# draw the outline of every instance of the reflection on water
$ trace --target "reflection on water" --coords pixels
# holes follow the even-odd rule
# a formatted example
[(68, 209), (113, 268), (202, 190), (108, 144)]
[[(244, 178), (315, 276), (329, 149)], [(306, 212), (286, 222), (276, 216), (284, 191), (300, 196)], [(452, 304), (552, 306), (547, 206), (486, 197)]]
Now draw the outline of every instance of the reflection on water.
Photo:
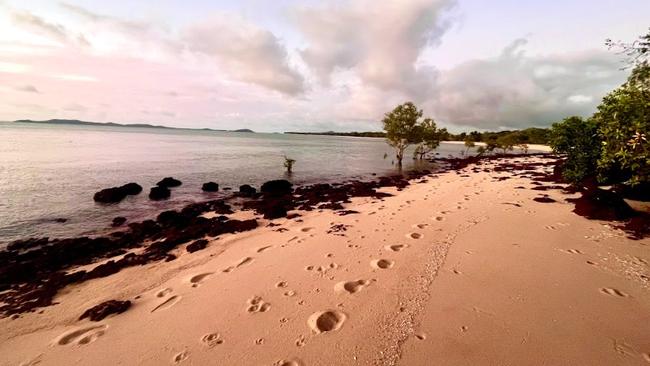
[[(243, 183), (258, 185), (267, 180), (285, 178), (298, 184), (318, 181), (335, 182), (354, 178), (365, 179), (373, 172), (379, 175), (398, 172), (390, 159), (394, 155), (383, 139), (297, 135), (235, 133), (158, 129), (82, 126), (53, 126), (11, 123), (0, 123), (0, 243), (31, 236), (61, 237), (94, 232), (108, 227), (113, 217), (124, 216), (131, 220), (140, 220), (162, 210), (178, 207), (193, 201), (218, 197), (225, 193), (202, 193), (200, 187), (206, 181), (215, 181), (222, 187), (236, 188)], [(100, 205), (93, 202), (92, 195), (100, 189), (123, 184), (135, 181), (144, 187), (144, 192), (115, 205)], [(174, 189), (170, 200), (161, 202), (149, 201), (147, 195), (150, 187), (167, 175), (183, 180), (183, 186)], [(442, 144), (438, 151), (442, 156), (459, 154), (464, 148), (460, 145)], [(283, 166), (285, 155), (296, 160), (292, 174), (288, 174)], [(404, 170), (411, 169), (418, 164), (406, 158)], [(65, 223), (54, 222), (58, 218), (68, 219)]]

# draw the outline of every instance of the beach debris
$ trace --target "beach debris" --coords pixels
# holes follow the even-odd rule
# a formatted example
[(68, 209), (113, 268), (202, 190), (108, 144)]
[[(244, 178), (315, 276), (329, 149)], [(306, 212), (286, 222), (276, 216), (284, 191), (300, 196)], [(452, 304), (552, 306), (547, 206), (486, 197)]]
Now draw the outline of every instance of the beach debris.
[(124, 312), (129, 309), (132, 304), (129, 300), (124, 301), (114, 300), (108, 300), (93, 307), (86, 310), (79, 318), (80, 321), (88, 317), (90, 321), (100, 321), (112, 314), (119, 314)]
[(190, 244), (189, 243), (186, 247), (187, 252), (192, 253), (200, 250), (205, 249), (208, 243), (208, 240), (204, 239), (199, 239)]

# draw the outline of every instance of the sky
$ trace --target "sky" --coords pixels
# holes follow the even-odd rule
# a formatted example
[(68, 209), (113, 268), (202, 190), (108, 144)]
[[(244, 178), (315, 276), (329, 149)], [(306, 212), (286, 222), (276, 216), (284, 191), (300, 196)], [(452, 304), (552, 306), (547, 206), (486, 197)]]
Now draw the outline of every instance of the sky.
[(261, 1), (190, 0), (126, 1), (72, 0), (0, 0), (0, 120), (64, 118), (103, 122), (162, 124), (168, 126), (225, 129), (249, 128), (261, 132), (305, 131), (380, 131), (382, 115), (401, 103), (412, 100), (440, 125), (452, 132), (543, 127), (570, 115), (590, 116), (604, 95), (622, 83), (630, 70), (623, 70), (622, 56), (604, 46), (605, 39), (632, 41), (649, 29), (650, 1), (646, 0), (401, 0)]

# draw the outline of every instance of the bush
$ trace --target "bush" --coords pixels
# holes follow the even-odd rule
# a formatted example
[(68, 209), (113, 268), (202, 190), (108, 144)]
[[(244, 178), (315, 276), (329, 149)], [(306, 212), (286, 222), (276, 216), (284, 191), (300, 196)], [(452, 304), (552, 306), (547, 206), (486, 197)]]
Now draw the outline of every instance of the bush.
[(598, 131), (598, 124), (592, 119), (586, 120), (580, 117), (573, 116), (565, 119), (561, 122), (553, 124), (551, 131), (550, 144), (554, 152), (560, 154), (566, 154), (567, 159), (563, 166), (563, 175), (564, 179), (573, 184), (579, 184), (588, 178), (595, 176), (601, 149), (601, 141)]
[(607, 172), (602, 178), (617, 182), (633, 185), (650, 182), (650, 108), (650, 65), (646, 62), (636, 67), (626, 83), (606, 96), (598, 107), (598, 112), (593, 116), (599, 125), (599, 131), (603, 138), (602, 153), (598, 163), (601, 169)]

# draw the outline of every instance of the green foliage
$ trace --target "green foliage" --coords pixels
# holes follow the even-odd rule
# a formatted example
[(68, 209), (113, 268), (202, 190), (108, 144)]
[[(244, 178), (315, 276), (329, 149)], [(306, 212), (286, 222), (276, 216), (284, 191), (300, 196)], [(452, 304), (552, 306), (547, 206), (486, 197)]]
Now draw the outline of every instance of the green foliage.
[(650, 64), (644, 62), (635, 67), (627, 82), (617, 89), (608, 94), (603, 100), (593, 118), (599, 125), (599, 131), (603, 138), (602, 152), (598, 164), (607, 176), (603, 177), (615, 181), (626, 181), (633, 185), (650, 181), (650, 107)]
[(465, 155), (468, 154), (469, 150), (474, 147), (476, 146), (474, 140), (469, 136), (467, 136), (464, 141), (464, 145), (466, 148), (465, 152), (464, 153)]
[(474, 142), (483, 142), (496, 141), (496, 139), (512, 134), (516, 135), (517, 144), (523, 143), (530, 144), (541, 144), (545, 145), (548, 144), (548, 139), (550, 131), (549, 129), (533, 127), (521, 130), (513, 131), (485, 132), (473, 131), (468, 134), (466, 133), (461, 133), (457, 135), (450, 135), (448, 139), (458, 141), (463, 141), (467, 138), (471, 138)]
[(486, 154), (487, 150), (485, 146), (480, 146), (476, 149), (477, 155), (478, 156), (482, 156)]
[(428, 153), (436, 149), (439, 145), (442, 138), (448, 134), (446, 129), (438, 129), (433, 119), (429, 118), (425, 118), (418, 126), (419, 130), (419, 137), (420, 141), (416, 147), (413, 158), (418, 157), (421, 159)]
[(573, 116), (565, 119), (561, 122), (553, 124), (551, 131), (550, 144), (554, 152), (560, 154), (566, 154), (567, 158), (563, 170), (563, 176), (569, 182), (576, 184), (581, 182), (587, 178), (595, 175), (598, 159), (600, 155), (601, 141), (598, 131), (598, 124), (592, 119), (586, 120), (580, 117)]
[(419, 144), (416, 150), (418, 155), (422, 156), (439, 145), (440, 137), (440, 131), (437, 130), (435, 122), (431, 119), (427, 118), (420, 120), (423, 115), (422, 110), (418, 110), (416, 106), (411, 102), (407, 102), (386, 113), (382, 121), (386, 136), (387, 143), (395, 149), (397, 164), (401, 166), (405, 149), (412, 144)]
[(469, 137), (472, 141), (477, 142), (483, 141), (482, 140), (482, 135), (480, 132), (476, 131), (473, 131), (469, 133)]
[(518, 142), (518, 135), (515, 133), (511, 133), (506, 135), (498, 137), (496, 140), (496, 144), (498, 148), (502, 150), (502, 153), (507, 153), (507, 151), (511, 151), (515, 148), (514, 147)]
[(326, 132), (284, 132), (285, 134), (306, 135), (313, 135), (336, 136), (341, 136), (360, 137), (364, 137), (385, 138), (386, 134), (383, 132), (340, 132), (328, 131)]
[(485, 148), (485, 152), (490, 154), (494, 152), (494, 150), (500, 147), (500, 146), (497, 142), (497, 138), (493, 136), (490, 136), (486, 142)]
[(284, 156), (285, 161), (284, 162), (284, 166), (287, 170), (288, 173), (291, 173), (292, 171), (293, 166), (296, 161), (295, 159), (292, 159), (286, 156)]

